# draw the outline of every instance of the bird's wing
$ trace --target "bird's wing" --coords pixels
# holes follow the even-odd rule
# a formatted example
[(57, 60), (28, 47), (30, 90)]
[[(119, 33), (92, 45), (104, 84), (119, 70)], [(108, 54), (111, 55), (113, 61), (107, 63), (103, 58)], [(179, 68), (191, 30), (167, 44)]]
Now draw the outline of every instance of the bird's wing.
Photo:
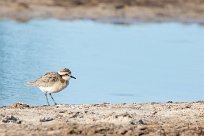
[(34, 85), (36, 86), (45, 87), (52, 86), (55, 82), (59, 81), (61, 77), (60, 76), (58, 73), (54, 72), (49, 72), (47, 73), (33, 82)]

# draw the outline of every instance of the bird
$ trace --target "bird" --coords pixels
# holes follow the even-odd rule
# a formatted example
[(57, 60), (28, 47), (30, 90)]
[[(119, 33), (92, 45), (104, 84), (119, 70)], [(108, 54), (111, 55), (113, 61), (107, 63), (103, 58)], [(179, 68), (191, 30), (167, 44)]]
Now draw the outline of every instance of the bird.
[(49, 104), (50, 106), (47, 95), (49, 94), (53, 101), (56, 106), (57, 104), (53, 97), (52, 98), (52, 93), (57, 93), (61, 91), (69, 85), (69, 81), (71, 78), (76, 79), (73, 75), (72, 77), (71, 71), (67, 68), (63, 68), (57, 72), (49, 72), (45, 74), (39, 78), (33, 81), (25, 83), (27, 86), (31, 86), (38, 87), (45, 95), (48, 106)]

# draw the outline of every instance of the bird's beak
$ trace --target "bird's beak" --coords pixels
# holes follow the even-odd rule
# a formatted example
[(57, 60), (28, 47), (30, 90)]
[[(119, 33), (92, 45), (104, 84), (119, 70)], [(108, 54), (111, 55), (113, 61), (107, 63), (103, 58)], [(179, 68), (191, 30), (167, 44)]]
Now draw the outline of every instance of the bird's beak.
[(74, 76), (70, 76), (71, 78), (76, 79)]

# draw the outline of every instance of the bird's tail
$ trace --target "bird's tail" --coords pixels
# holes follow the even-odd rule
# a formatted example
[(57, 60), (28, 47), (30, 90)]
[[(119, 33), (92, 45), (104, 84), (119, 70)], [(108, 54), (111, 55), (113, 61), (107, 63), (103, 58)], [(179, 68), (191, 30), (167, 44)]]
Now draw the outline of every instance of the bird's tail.
[(25, 85), (30, 86), (34, 86), (35, 85), (33, 81), (31, 82), (26, 82)]

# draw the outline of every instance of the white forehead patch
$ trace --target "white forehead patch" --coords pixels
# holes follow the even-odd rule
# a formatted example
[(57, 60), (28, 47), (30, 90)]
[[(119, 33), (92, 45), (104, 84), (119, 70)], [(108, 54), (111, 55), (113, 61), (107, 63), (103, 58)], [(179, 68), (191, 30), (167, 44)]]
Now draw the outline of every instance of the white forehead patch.
[(64, 72), (58, 71), (58, 74), (63, 75), (68, 74), (68, 72)]

